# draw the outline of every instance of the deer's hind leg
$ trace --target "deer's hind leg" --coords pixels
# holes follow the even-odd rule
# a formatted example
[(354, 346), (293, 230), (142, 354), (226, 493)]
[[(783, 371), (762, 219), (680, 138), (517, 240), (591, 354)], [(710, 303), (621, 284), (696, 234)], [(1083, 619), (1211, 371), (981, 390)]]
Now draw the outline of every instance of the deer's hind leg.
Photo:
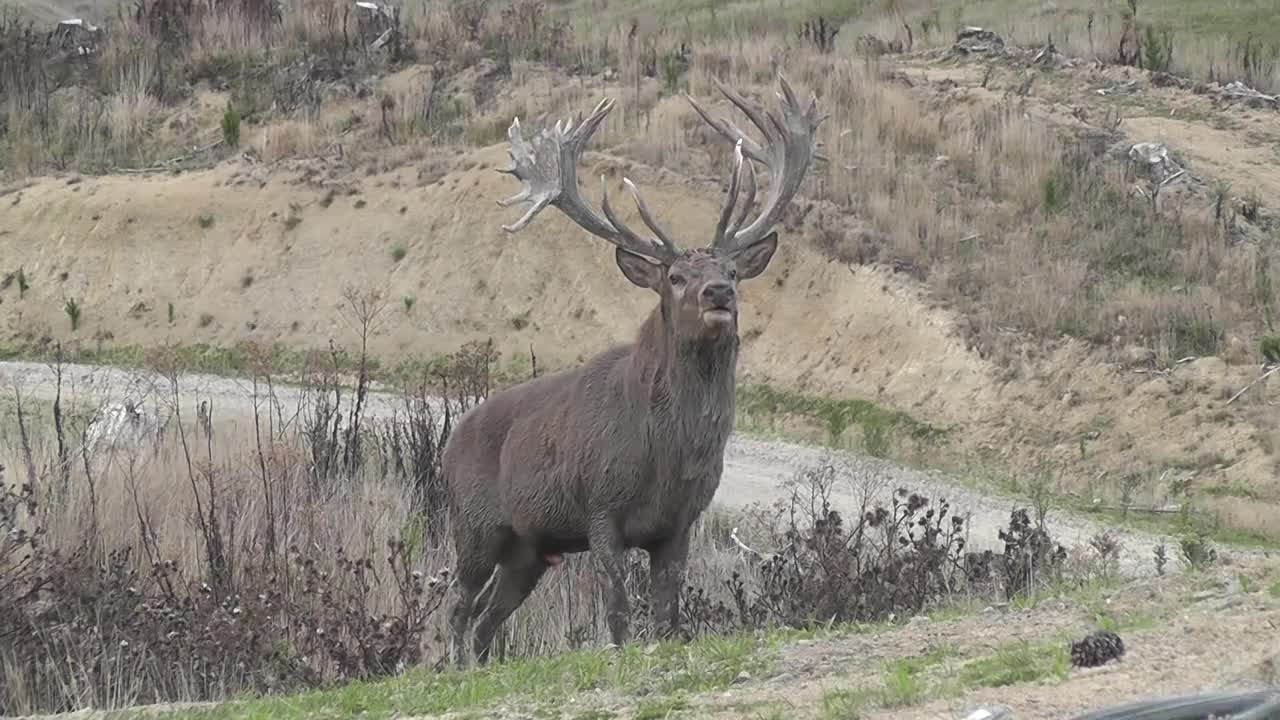
[(483, 592), (482, 598), (485, 602), (477, 608), (479, 612), (475, 630), (475, 652), (478, 664), (483, 664), (488, 661), (491, 643), (498, 628), (531, 594), (545, 572), (547, 565), (532, 545), (517, 541), (499, 566), (493, 581)]

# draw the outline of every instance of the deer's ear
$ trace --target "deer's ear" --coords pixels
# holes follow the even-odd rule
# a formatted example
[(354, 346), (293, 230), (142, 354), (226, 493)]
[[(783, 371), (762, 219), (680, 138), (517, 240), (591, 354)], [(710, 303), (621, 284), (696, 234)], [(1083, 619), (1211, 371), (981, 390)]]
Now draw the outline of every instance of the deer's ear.
[(640, 255), (617, 247), (615, 253), (617, 265), (628, 280), (639, 287), (657, 290), (661, 285), (665, 272), (664, 267), (647, 259)]
[(761, 274), (768, 266), (778, 246), (778, 240), (776, 230), (752, 244), (738, 249), (731, 255), (735, 263), (740, 279), (751, 279)]

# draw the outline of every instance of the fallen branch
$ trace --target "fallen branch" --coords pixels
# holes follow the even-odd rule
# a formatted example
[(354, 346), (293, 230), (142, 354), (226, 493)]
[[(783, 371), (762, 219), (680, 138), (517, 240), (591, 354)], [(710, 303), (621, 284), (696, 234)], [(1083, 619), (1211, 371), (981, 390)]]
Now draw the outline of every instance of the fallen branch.
[(1229, 405), (1244, 394), (1255, 385), (1265, 380), (1270, 376), (1280, 370), (1280, 363), (1262, 373), (1258, 378), (1251, 382), (1232, 396), (1225, 404)]
[(207, 145), (194, 148), (190, 153), (166, 160), (145, 168), (116, 168), (114, 172), (125, 174), (144, 174), (167, 171), (175, 164), (185, 162), (222, 145), (224, 140), (220, 139)]
[(1160, 186), (1162, 188), (1180, 177), (1185, 174), (1186, 170), (1184, 169), (1180, 169), (1169, 177), (1165, 179), (1160, 182)]
[(1160, 508), (1109, 506), (1100, 506), (1095, 506), (1098, 510), (1110, 512), (1134, 512), (1156, 514), (1177, 514), (1183, 511), (1181, 508), (1170, 508), (1164, 507)]

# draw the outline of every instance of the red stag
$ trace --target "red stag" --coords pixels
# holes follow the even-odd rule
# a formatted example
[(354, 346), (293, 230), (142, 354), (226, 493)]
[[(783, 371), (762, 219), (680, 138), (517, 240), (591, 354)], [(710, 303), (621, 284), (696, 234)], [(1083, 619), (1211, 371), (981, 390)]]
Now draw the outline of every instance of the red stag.
[[(474, 620), (476, 660), (485, 663), (496, 628), (531, 594), (548, 566), (558, 565), (564, 554), (591, 550), (607, 583), (607, 622), (615, 645), (628, 640), (629, 607), (623, 584), (625, 550), (642, 547), (649, 555), (655, 624), (665, 636), (679, 632), (678, 597), (685, 570), (692, 524), (710, 504), (722, 476), (723, 455), (735, 417), (735, 372), (739, 345), (736, 283), (762, 274), (778, 248), (775, 227), (801, 184), (815, 151), (816, 131), (827, 115), (818, 111), (816, 97), (804, 108), (781, 75), (780, 110), (766, 111), (720, 84), (720, 89), (765, 137), (761, 145), (726, 119), (713, 118), (689, 97), (696, 112), (735, 146), (728, 190), (710, 246), (683, 251), (657, 222), (630, 179), (624, 179), (653, 238), (643, 237), (623, 223), (610, 206), (606, 188), (601, 217), (580, 197), (575, 168), (584, 149), (613, 106), (611, 99), (602, 100), (588, 117), (546, 128), (526, 144), (517, 117), (509, 128), (511, 167), (503, 171), (521, 180), (522, 192), (498, 205), (530, 204), (528, 211), (505, 231), (516, 233), (551, 204), (591, 234), (614, 245), (617, 266), (632, 284), (653, 290), (660, 300), (631, 343), (610, 348), (578, 367), (547, 375), (495, 393), (462, 418), (448, 439), (443, 461), (451, 531), (457, 552), (459, 596), (449, 615), (454, 662), (463, 666), (465, 635)], [(767, 167), (770, 180), (760, 213), (747, 224), (756, 199), (755, 162)]]

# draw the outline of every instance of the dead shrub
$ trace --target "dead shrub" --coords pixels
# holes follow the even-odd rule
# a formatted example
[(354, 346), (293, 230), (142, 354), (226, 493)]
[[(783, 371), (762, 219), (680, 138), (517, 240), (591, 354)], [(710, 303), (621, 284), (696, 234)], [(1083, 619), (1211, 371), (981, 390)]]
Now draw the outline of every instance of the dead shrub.
[[(1027, 528), (1025, 509), (1012, 514), (1009, 530), (1000, 532), (1006, 543), (1004, 555), (966, 553), (967, 520), (953, 513), (946, 500), (934, 501), (901, 487), (891, 493), (887, 505), (875, 503), (865, 494), (859, 515), (849, 520), (832, 506), (832, 491), (841, 474), (835, 466), (826, 464), (804, 470), (794, 481), (789, 499), (775, 507), (776, 521), (766, 522), (763, 541), (781, 549), (769, 554), (742, 547), (757, 559), (747, 571), (734, 571), (719, 589), (688, 585), (682, 603), (691, 630), (720, 633), (732, 628), (756, 628), (769, 624), (803, 628), (835, 622), (873, 622), (911, 615), (965, 593), (987, 594), (995, 586), (1011, 597), (1029, 591), (1034, 580), (1059, 561), (1045, 528)], [(992, 577), (997, 559), (1013, 561), (1005, 578)]]
[[(146, 441), (156, 445), (102, 459), (86, 446), (82, 473), (70, 474), (69, 461), (36, 461), (44, 434), (28, 411), (16, 419), (32, 465), (28, 483), (10, 487), (0, 467), (0, 640), (0, 707), (22, 713), (226, 697), (230, 693), (286, 690), (389, 675), (440, 654), (437, 613), (448, 585), (448, 571), (430, 572), (449, 563), (439, 552), (444, 521), (439, 459), (454, 416), (487, 396), (495, 354), (490, 343), (475, 343), (436, 363), (415, 363), (420, 372), (405, 373), (404, 407), (382, 423), (364, 420), (369, 400), (360, 388), (347, 400), (344, 378), (368, 376), (370, 362), (363, 352), (353, 358), (334, 347), (301, 395), (299, 412), (291, 418), (275, 393), (278, 348), (250, 347), (253, 401), (252, 439), (221, 452), (217, 412), (207, 400), (196, 403), (194, 428), (184, 424), (180, 353), (160, 348), (147, 357), (174, 415), (174, 430)], [(64, 446), (63, 421), (54, 404), (59, 449)], [(82, 421), (68, 419), (70, 437)], [(69, 481), (47, 481), (45, 470)]]

